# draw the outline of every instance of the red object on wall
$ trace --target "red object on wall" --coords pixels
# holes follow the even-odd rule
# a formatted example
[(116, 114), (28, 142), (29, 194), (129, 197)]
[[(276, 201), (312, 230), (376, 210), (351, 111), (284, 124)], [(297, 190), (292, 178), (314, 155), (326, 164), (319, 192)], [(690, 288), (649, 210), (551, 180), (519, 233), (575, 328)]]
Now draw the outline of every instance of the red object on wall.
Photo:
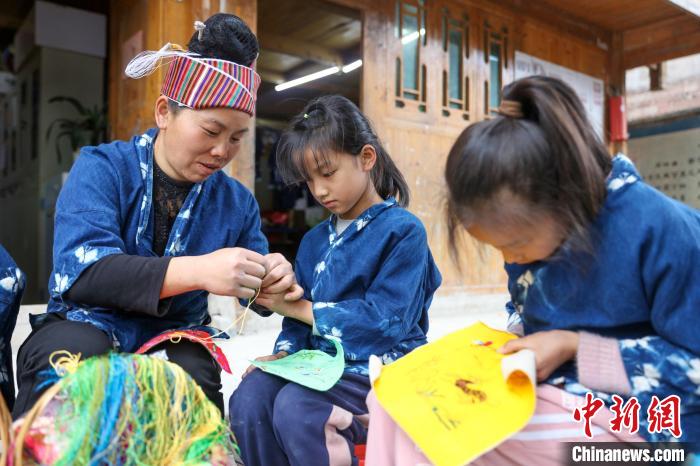
[(628, 140), (629, 136), (627, 128), (626, 112), (625, 107), (624, 96), (613, 96), (609, 98), (609, 114), (610, 136), (610, 140), (613, 142), (624, 141)]

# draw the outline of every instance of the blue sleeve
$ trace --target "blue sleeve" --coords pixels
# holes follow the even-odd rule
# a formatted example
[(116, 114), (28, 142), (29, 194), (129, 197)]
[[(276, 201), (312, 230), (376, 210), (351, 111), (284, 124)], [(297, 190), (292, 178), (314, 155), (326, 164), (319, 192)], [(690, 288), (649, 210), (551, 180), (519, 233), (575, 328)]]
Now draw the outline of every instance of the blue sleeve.
[(14, 384), (13, 359), (11, 346), (11, 338), (15, 325), (25, 284), (25, 277), (4, 248), (0, 245), (0, 392), (11, 408), (15, 400)]
[(236, 246), (254, 251), (264, 255), (268, 254), (268, 242), (261, 229), (261, 218), (258, 204), (253, 195), (246, 191), (247, 199), (245, 210), (245, 220), (241, 235), (238, 240)]
[(673, 201), (668, 203), (660, 214), (655, 226), (645, 239), (641, 253), (641, 276), (643, 288), (651, 311), (650, 319), (654, 330), (667, 341), (700, 356), (700, 318), (698, 314), (700, 307), (700, 287), (696, 284), (700, 273), (700, 212), (693, 210), (682, 204)]
[[(290, 354), (297, 352), (303, 349), (307, 349), (311, 347), (310, 337), (312, 333), (312, 327), (295, 319), (284, 317), (282, 323), (282, 330), (275, 343), (273, 353), (281, 351), (285, 351)], [(304, 290), (304, 294), (303, 299), (310, 300), (310, 296), (307, 291), (309, 288), (306, 283), (304, 274), (302, 272), (303, 268), (299, 264), (298, 258), (295, 264), (296, 277), (298, 283)], [(304, 247), (302, 242), (300, 250)]]
[[(258, 203), (252, 194), (245, 190), (247, 200), (245, 210), (245, 219), (241, 234), (235, 246), (246, 249), (251, 250), (263, 255), (267, 255), (269, 251), (267, 239), (262, 232), (261, 227), (261, 220)], [(258, 314), (266, 318), (274, 313), (262, 307), (253, 305), (251, 309)], [(248, 304), (248, 299), (239, 299), (239, 304), (245, 308)]]
[(700, 411), (700, 318), (698, 314), (700, 307), (700, 287), (696, 286), (700, 273), (700, 214), (676, 202), (669, 204), (658, 219), (654, 231), (648, 235), (642, 255), (642, 283), (650, 305), (652, 327), (658, 335), (620, 341), (620, 351), (634, 396), (638, 397), (643, 406), (648, 406), (653, 394), (662, 399), (671, 394), (680, 395), (682, 411)]
[(94, 148), (89, 148), (82, 151), (71, 171), (58, 199), (56, 209), (53, 258), (54, 264), (54, 273), (50, 280), (49, 291), (54, 298), (60, 298), (63, 293), (70, 288), (84, 270), (97, 261), (106, 256), (125, 252), (125, 245), (121, 236), (120, 227), (122, 221), (120, 211), (119, 183), (117, 169), (107, 160), (107, 156)]
[(425, 282), (430, 253), (428, 248), (425, 230), (421, 226), (411, 225), (410, 229), (394, 244), (366, 292), (364, 299), (352, 299), (335, 302), (313, 302), (314, 335), (332, 335), (340, 339), (346, 354), (353, 354), (355, 359), (366, 359), (373, 354), (385, 354), (405, 339), (408, 333), (422, 318), (427, 300)]

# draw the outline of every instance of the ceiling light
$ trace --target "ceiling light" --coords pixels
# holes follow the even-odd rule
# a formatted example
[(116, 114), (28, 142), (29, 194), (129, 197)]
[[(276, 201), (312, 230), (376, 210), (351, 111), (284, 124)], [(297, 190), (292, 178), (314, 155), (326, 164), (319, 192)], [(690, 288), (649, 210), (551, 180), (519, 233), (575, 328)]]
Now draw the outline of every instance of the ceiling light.
[(281, 91), (331, 75), (336, 74), (342, 71), (342, 73), (348, 73), (362, 66), (363, 62), (359, 59), (341, 67), (336, 66), (329, 68), (282, 83), (275, 86), (276, 91)]
[(337, 73), (341, 70), (338, 66), (334, 66), (299, 78), (274, 86), (276, 91), (280, 91), (296, 86), (316, 80)]
[(361, 59), (360, 59), (346, 65), (342, 67), (342, 72), (344, 73), (348, 73), (362, 66), (363, 63)]

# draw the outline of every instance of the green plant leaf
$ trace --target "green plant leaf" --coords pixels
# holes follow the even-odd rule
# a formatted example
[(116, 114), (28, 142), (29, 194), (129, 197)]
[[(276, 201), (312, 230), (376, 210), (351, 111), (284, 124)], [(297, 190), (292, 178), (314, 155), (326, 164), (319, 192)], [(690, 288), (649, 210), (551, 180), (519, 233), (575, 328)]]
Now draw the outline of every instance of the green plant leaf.
[(86, 111), (85, 107), (75, 98), (66, 96), (54, 96), (53, 98), (49, 99), (48, 103), (61, 102), (65, 102), (69, 103), (74, 106), (80, 115), (85, 115)]
[(50, 137), (51, 132), (55, 125), (58, 124), (60, 129), (66, 129), (71, 126), (69, 125), (74, 125), (73, 121), (66, 118), (58, 118), (51, 122), (51, 123), (47, 129), (46, 134), (46, 139), (47, 141)]

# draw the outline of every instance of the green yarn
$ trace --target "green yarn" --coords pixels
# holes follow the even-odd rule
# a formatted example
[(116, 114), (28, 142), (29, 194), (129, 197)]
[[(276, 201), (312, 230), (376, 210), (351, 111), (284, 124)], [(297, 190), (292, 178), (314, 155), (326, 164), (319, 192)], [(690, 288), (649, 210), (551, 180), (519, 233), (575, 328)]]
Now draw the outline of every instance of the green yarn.
[(142, 355), (112, 353), (83, 360), (73, 372), (59, 380), (60, 389), (42, 415), (53, 419), (52, 438), (57, 439), (59, 457), (53, 465), (169, 465), (235, 464), (233, 459), (240, 453), (229, 428), (217, 407), (209, 401), (201, 389), (185, 371), (177, 365), (158, 358)]

